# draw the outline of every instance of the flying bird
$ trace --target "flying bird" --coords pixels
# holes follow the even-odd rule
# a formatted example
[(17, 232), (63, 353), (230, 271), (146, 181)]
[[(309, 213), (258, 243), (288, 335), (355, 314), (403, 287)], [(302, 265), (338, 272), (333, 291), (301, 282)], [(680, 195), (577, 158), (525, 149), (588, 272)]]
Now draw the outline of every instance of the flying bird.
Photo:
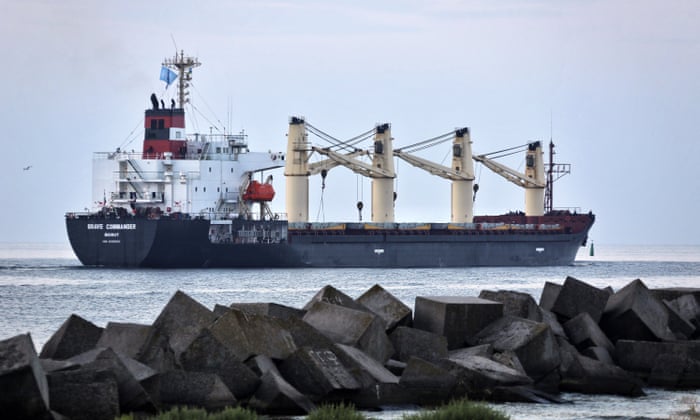
[(24, 169), (22, 170), (27, 171), (32, 168), (32, 165), (30, 165), (22, 168)]

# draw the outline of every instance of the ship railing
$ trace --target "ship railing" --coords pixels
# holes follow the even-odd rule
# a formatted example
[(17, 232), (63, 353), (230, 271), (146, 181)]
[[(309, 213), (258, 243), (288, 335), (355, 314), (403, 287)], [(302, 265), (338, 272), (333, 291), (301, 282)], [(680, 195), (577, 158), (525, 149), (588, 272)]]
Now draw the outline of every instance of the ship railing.
[(568, 212), (574, 214), (581, 214), (582, 212), (581, 208), (579, 207), (556, 207), (551, 210), (555, 213), (559, 212), (564, 213)]
[(287, 221), (287, 213), (273, 213), (272, 218), (268, 217), (263, 217), (258, 213), (251, 213), (246, 215), (242, 214), (221, 212), (203, 212), (198, 216), (211, 220), (235, 220), (239, 219), (243, 220), (262, 221), (260, 220)]

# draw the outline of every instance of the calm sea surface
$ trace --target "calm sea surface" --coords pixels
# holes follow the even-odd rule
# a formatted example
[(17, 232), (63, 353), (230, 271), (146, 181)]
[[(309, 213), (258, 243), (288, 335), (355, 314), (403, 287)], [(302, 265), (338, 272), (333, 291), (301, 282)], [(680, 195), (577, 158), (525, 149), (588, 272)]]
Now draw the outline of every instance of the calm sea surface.
[[(588, 249), (582, 249), (574, 265), (565, 267), (525, 268), (397, 269), (169, 269), (98, 269), (82, 267), (67, 244), (30, 244), (0, 243), (0, 340), (29, 331), (38, 351), (67, 317), (74, 313), (102, 327), (109, 321), (144, 323), (152, 323), (162, 308), (177, 290), (183, 291), (211, 309), (216, 304), (228, 305), (234, 302), (274, 302), (301, 308), (322, 286), (329, 284), (356, 298), (377, 282), (412, 308), (417, 295), (446, 295), (477, 296), (481, 290), (511, 290), (530, 293), (538, 302), (545, 281), (562, 283), (567, 275), (599, 287), (610, 286), (617, 290), (638, 277), (649, 287), (700, 287), (700, 246), (595, 246), (595, 257), (588, 256)], [(646, 397), (631, 399), (618, 397), (563, 394), (574, 403), (559, 405), (508, 404), (495, 406), (515, 419), (578, 419), (683, 418), (676, 414), (696, 401), (700, 410), (700, 391), (675, 392), (648, 388)], [(382, 418), (398, 417), (399, 413), (386, 413)]]

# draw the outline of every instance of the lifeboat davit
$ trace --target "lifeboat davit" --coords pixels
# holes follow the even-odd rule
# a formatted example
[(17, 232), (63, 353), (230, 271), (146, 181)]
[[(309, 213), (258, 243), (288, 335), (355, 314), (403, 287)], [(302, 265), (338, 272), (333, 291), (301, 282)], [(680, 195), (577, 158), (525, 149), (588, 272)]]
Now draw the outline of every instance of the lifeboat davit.
[(251, 180), (242, 198), (246, 201), (253, 201), (257, 202), (266, 201), (272, 201), (274, 197), (275, 193), (273, 186), (269, 183), (264, 183), (264, 184), (254, 180)]

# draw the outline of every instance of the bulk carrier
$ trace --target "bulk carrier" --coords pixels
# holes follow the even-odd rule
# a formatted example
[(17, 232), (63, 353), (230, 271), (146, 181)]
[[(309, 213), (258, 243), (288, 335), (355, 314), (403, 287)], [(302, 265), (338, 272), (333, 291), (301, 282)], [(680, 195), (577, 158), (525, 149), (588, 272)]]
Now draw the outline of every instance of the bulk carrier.
[[(552, 185), (555, 179), (569, 172), (569, 165), (552, 163), (553, 146), (550, 142), (550, 162), (545, 165), (540, 141), (525, 145), (525, 170), (524, 174), (500, 164), (487, 155), (473, 155), (468, 129), (464, 128), (413, 145), (394, 149), (390, 124), (379, 124), (364, 134), (347, 141), (339, 141), (312, 126), (303, 117), (290, 117), (286, 153), (251, 152), (245, 134), (186, 134), (185, 111), (193, 69), (201, 64), (182, 52), (164, 61), (160, 78), (169, 84), (176, 81), (178, 101), (172, 100), (169, 106), (151, 94), (152, 107), (145, 111), (143, 150), (95, 153), (93, 158), (92, 211), (67, 213), (65, 219), (70, 244), (81, 263), (88, 266), (123, 267), (457, 267), (482, 266), (547, 266), (572, 264), (579, 248), (585, 245), (594, 214), (552, 209)], [(361, 222), (363, 202), (357, 202), (360, 221), (331, 223), (308, 222), (309, 176), (325, 174), (340, 165), (372, 180), (371, 222)], [(451, 222), (395, 223), (394, 158), (400, 159), (451, 182)], [(473, 198), (478, 187), (474, 182), (474, 160), (525, 189), (525, 211), (491, 216), (473, 216)], [(283, 167), (286, 186), (286, 214), (273, 213), (268, 205), (275, 195), (270, 176), (263, 181), (264, 172)], [(452, 164), (450, 168), (419, 157), (411, 152), (451, 140)], [(309, 142), (309, 132), (330, 141), (333, 146), (321, 148)], [(366, 150), (357, 146), (364, 140), (372, 142)], [(319, 162), (310, 162), (312, 153), (323, 157)]]

